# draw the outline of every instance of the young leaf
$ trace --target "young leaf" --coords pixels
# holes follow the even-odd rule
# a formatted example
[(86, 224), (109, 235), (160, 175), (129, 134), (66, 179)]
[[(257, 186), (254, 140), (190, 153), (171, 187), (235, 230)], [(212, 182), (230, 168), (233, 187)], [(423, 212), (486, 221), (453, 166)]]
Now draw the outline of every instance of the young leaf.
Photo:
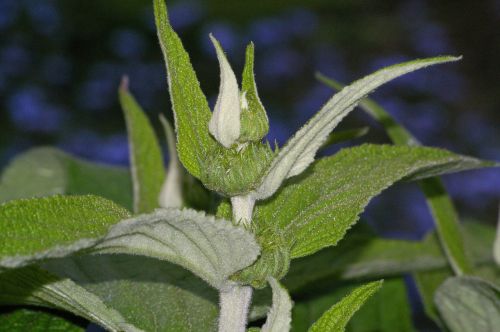
[(123, 78), (119, 91), (120, 102), (125, 116), (127, 127), (129, 143), (131, 171), (133, 183), (134, 203), (134, 212), (139, 213), (149, 212), (158, 206), (158, 199), (165, 176), (165, 172), (163, 164), (163, 158), (158, 141), (151, 124), (145, 114), (128, 89), (128, 78)]
[(479, 278), (463, 277), (453, 277), (448, 279), (440, 286), (435, 295), (435, 302), (448, 328), (453, 332), (474, 332), (478, 331), (491, 332), (497, 331), (500, 324), (500, 290)]
[(285, 332), (290, 330), (291, 318), (292, 302), (288, 293), (284, 287), (274, 278), (270, 278), (269, 283), (273, 291), (272, 306), (267, 318), (266, 323), (262, 327), (261, 332)]
[(240, 102), (240, 93), (236, 77), (219, 42), (210, 34), (210, 38), (215, 48), (220, 67), (220, 85), (219, 92), (212, 116), (209, 123), (209, 130), (216, 140), (226, 148), (230, 148), (240, 136), (241, 125), (240, 120), (241, 109)]
[(109, 166), (86, 162), (71, 156), (59, 150), (52, 148), (43, 147), (32, 149), (16, 157), (8, 166), (2, 174), (0, 181), (0, 203), (16, 199), (49, 196), (57, 194), (78, 195), (91, 194), (107, 198), (132, 210), (132, 186), (129, 171), (124, 168)]
[(150, 214), (138, 216), (121, 222), (112, 228), (110, 232), (94, 250), (99, 253), (121, 253), (146, 256), (165, 260), (178, 264), (194, 273), (219, 290), (223, 290), (227, 285), (229, 276), (251, 264), (257, 257), (259, 253), (259, 248), (252, 234), (231, 224), (227, 221), (208, 216), (201, 212), (190, 210), (161, 209)]
[(54, 313), (38, 310), (21, 308), (2, 314), (0, 312), (0, 332), (48, 332), (84, 332), (85, 328)]
[(368, 298), (372, 296), (375, 292), (379, 290), (382, 285), (382, 281), (376, 281), (360, 287), (356, 289), (322, 315), (320, 319), (313, 324), (309, 330), (309, 332), (340, 332), (344, 331), (347, 324), (353, 315), (355, 314)]
[(324, 142), (328, 135), (345, 116), (354, 109), (357, 104), (369, 93), (383, 84), (404, 74), (436, 64), (459, 60), (455, 57), (439, 57), (412, 61), (384, 68), (362, 79), (355, 82), (331, 98), (322, 109), (299, 130), (286, 144), (273, 161), (254, 195), (256, 199), (264, 199), (273, 195), (285, 179), (302, 173), (314, 160), (315, 154)]
[(178, 208), (182, 207), (183, 203), (182, 191), (183, 169), (179, 162), (175, 142), (175, 134), (173, 129), (167, 119), (162, 114), (160, 117), (166, 136), (169, 155), (169, 162), (167, 176), (162, 187), (159, 198), (159, 205), (163, 208)]
[(242, 98), (241, 129), (240, 142), (251, 141), (259, 141), (269, 132), (269, 123), (266, 111), (259, 97), (255, 80), (254, 69), (254, 44), (252, 42), (247, 46), (245, 64), (242, 76)]
[(94, 196), (54, 196), (50, 197), (11, 201), (0, 205), (0, 268), (13, 268), (27, 265), (41, 259), (52, 257), (62, 257), (72, 253), (92, 246), (96, 243), (96, 239), (106, 234), (109, 228), (120, 220), (131, 216), (126, 210), (108, 200)]
[(409, 179), (415, 176), (422, 177), (440, 172), (456, 171), (492, 165), (490, 163), (454, 154), (445, 150), (420, 147), (363, 145), (358, 147), (343, 150), (333, 156), (319, 160), (299, 181), (292, 180), (273, 198), (257, 205), (254, 214), (254, 224), (271, 224), (283, 230), (292, 245), (292, 258), (306, 256), (328, 246), (335, 245), (356, 221), (370, 199), (395, 182), (402, 179)]
[(76, 315), (83, 317), (104, 327), (110, 331), (117, 331), (136, 332), (141, 331), (132, 325), (126, 322), (124, 318), (115, 310), (106, 306), (101, 299), (69, 279), (61, 279), (35, 266), (26, 267), (10, 270), (6, 272), (0, 273), (0, 304), (19, 305), (27, 304), (66, 310)]
[(184, 166), (193, 176), (200, 178), (201, 170), (200, 159), (205, 157), (207, 150), (212, 150), (217, 144), (210, 135), (208, 129), (208, 124), (212, 115), (205, 97), (201, 89), (188, 55), (183, 46), (181, 41), (170, 25), (167, 14), (167, 8), (164, 0), (154, 0), (154, 11), (159, 40), (166, 64), (170, 95), (175, 118), (175, 124), (177, 135), (177, 148), (180, 159)]
[[(457, 274), (470, 273), (472, 270), (472, 265), (467, 257), (463, 242), (457, 213), (453, 204), (441, 180), (437, 179), (427, 179), (420, 182), (421, 186), (434, 219), (443, 248), (453, 269)], [(416, 146), (420, 145), (419, 141), (405, 128), (401, 125), (382, 107), (372, 100), (367, 98), (360, 102), (360, 107), (377, 121), (382, 124), (388, 135), (395, 144), (402, 145)], [(343, 85), (320, 74), (317, 77), (325, 84), (337, 90), (341, 90)]]

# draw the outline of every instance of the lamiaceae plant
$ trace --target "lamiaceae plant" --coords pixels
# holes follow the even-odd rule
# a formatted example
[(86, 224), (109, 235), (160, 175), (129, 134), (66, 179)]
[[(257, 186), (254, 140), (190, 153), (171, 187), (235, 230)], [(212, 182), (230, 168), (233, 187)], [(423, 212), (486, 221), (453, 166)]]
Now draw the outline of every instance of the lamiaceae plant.
[[(219, 42), (211, 36), (220, 66), (220, 90), (214, 109), (210, 110), (183, 45), (169, 23), (164, 0), (153, 1), (159, 40), (166, 64), (169, 89), (175, 121), (175, 131), (162, 116), (170, 159), (166, 172), (159, 143), (149, 121), (129, 91), (126, 77), (118, 91), (129, 134), (131, 171), (86, 162), (51, 148), (37, 148), (16, 158), (3, 173), (0, 184), (0, 284), (0, 304), (37, 306), (67, 311), (112, 331), (290, 331), (414, 331), (403, 276), (410, 274), (415, 278), (427, 315), (443, 328), (453, 331), (492, 331), (500, 325), (498, 270), (492, 258), (499, 260), (499, 240), (492, 255), (494, 229), (476, 224), (461, 224), (437, 175), (497, 165), (437, 148), (423, 147), (376, 103), (364, 97), (381, 85), (404, 74), (432, 65), (455, 61), (458, 57), (441, 57), (412, 61), (384, 68), (344, 88), (338, 82), (320, 75), (319, 79), (339, 91), (281, 148), (264, 141), (269, 127), (266, 111), (259, 97), (253, 71), (254, 45), (249, 44), (240, 85)], [(381, 239), (363, 225), (354, 225), (371, 198), (399, 180), (419, 181), (436, 223), (436, 232), (420, 242)], [(317, 150), (339, 138), (329, 134), (357, 105), (381, 122), (396, 145), (364, 145), (343, 150), (332, 156), (317, 159)], [(82, 326), (53, 313), (27, 307), (0, 314), (0, 331), (27, 331), (35, 327), (48, 331), (83, 331)], [(361, 135), (362, 131), (343, 132), (343, 138)]]

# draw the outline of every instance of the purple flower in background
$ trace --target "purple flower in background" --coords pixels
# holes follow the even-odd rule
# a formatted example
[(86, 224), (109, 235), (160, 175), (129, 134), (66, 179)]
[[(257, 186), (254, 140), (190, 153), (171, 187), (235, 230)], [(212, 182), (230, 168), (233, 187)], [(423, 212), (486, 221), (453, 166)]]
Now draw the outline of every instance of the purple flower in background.
[(445, 182), (449, 191), (453, 197), (461, 200), (464, 205), (474, 209), (483, 210), (493, 201), (500, 202), (500, 170), (496, 168), (488, 169), (473, 171), (457, 174), (453, 174), (445, 177)]
[(250, 39), (254, 41), (258, 46), (265, 47), (274, 46), (278, 44), (283, 44), (287, 42), (291, 36), (291, 26), (284, 20), (278, 17), (271, 17), (258, 20), (250, 25), (249, 29), (249, 33)]
[(42, 34), (47, 35), (51, 35), (58, 30), (61, 20), (58, 9), (54, 0), (47, 0), (43, 1), (35, 0), (25, 0), (25, 8), (28, 14), (32, 21), (36, 31)]
[(318, 19), (315, 13), (312, 12), (303, 8), (298, 8), (288, 12), (283, 15), (289, 30), (294, 36), (302, 38), (309, 36), (317, 30), (318, 23)]
[(20, 10), (20, 1), (16, 0), (0, 0), (0, 30), (3, 30), (11, 26), (16, 20)]
[(138, 32), (133, 30), (127, 29), (120, 29), (112, 32), (110, 43), (110, 47), (113, 53), (120, 57), (124, 59), (132, 60), (136, 60), (144, 54), (146, 46), (146, 42), (143, 36)]
[(412, 44), (418, 53), (424, 56), (434, 56), (438, 55), (451, 53), (453, 51), (450, 46), (446, 31), (443, 27), (435, 23), (425, 23), (427, 24), (420, 25), (412, 31), (411, 38)]
[(78, 99), (79, 105), (84, 109), (92, 111), (100, 111), (109, 108), (115, 102), (116, 98), (117, 88), (119, 83), (119, 79), (106, 76), (103, 76), (98, 78), (93, 78), (83, 83)]
[(20, 45), (16, 44), (11, 44), (0, 49), (0, 67), (5, 74), (13, 76), (19, 76), (24, 74), (30, 69), (31, 61), (31, 57), (29, 53), (25, 48)]
[(240, 38), (235, 30), (233, 26), (227, 23), (219, 22), (207, 24), (203, 30), (203, 32), (200, 37), (203, 50), (206, 54), (215, 59), (216, 57), (216, 53), (214, 48), (208, 36), (211, 32), (216, 39), (220, 42), (225, 52), (229, 55), (234, 55), (236, 51), (243, 49), (243, 45)]
[(321, 83), (316, 83), (314, 87), (305, 93), (298, 102), (294, 104), (295, 119), (302, 124), (304, 123), (320, 110), (320, 109), (328, 100), (333, 94), (332, 89)]
[(266, 53), (261, 55), (256, 63), (256, 70), (258, 77), (262, 77), (259, 81), (263, 86), (270, 87), (282, 86), (285, 79), (289, 79), (296, 76), (299, 71), (300, 73), (303, 63), (302, 55), (293, 49), (281, 47), (279, 48), (275, 48), (269, 49)]

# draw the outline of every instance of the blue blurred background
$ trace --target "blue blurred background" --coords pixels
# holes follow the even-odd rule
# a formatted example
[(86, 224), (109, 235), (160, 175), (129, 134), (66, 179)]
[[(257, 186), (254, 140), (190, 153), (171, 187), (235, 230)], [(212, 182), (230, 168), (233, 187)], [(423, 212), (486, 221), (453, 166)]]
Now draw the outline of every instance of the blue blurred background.
[[(444, 54), (464, 55), (462, 62), (437, 67), (403, 77), (377, 91), (373, 96), (424, 143), (483, 158), (500, 160), (500, 83), (500, 0), (466, 1), (407, 0), (363, 1), (305, 0), (273, 1), (173, 0), (168, 2), (172, 24), (180, 34), (191, 55), (203, 88), (212, 104), (219, 88), (218, 65), (207, 35), (210, 31), (222, 42), (236, 71), (241, 72), (246, 42), (254, 41), (256, 45), (256, 74), (261, 96), (269, 112), (271, 123), (270, 139), (282, 143), (332, 95), (332, 91), (315, 80), (314, 73), (318, 71), (347, 83), (383, 66), (409, 59)], [(163, 63), (156, 39), (150, 1), (140, 0), (118, 1), (0, 0), (0, 165), (4, 166), (13, 156), (31, 147), (50, 144), (85, 158), (107, 163), (126, 165), (128, 161), (125, 127), (116, 97), (117, 86), (123, 73), (130, 76), (132, 90), (154, 121), (160, 111), (171, 116)], [(388, 236), (419, 238), (433, 226), (421, 195), (413, 185), (400, 185), (372, 203), (366, 216)], [(494, 222), (500, 197), (500, 171), (484, 170), (449, 176), (444, 179), (464, 218), (474, 217), (490, 223)], [(340, 127), (347, 128), (369, 125), (374, 127), (368, 136), (352, 143), (358, 144), (364, 141), (383, 143), (388, 141), (382, 130), (361, 112), (355, 112)]]
[[(500, 161), (500, 0), (393, 0), (377, 1), (355, 0), (292, 0), (282, 1), (172, 0), (167, 2), (172, 23), (189, 51), (206, 95), (213, 105), (219, 85), (218, 64), (207, 34), (211, 32), (220, 40), (237, 72), (242, 70), (245, 46), (250, 40), (256, 43), (256, 77), (262, 99), (267, 108), (271, 123), (270, 139), (282, 143), (313, 114), (334, 93), (313, 78), (317, 70), (347, 83), (383, 66), (414, 58), (448, 54), (465, 56), (460, 63), (444, 65), (403, 77), (377, 91), (373, 96), (426, 145), (444, 147), (460, 153)], [(55, 145), (78, 156), (101, 162), (123, 165), (129, 163), (124, 121), (117, 101), (116, 91), (122, 74), (129, 74), (132, 90), (159, 130), (157, 115), (161, 112), (171, 117), (164, 67), (156, 38), (150, 0), (89, 0), (85, 1), (51, 0), (0, 0), (0, 166), (4, 167), (13, 156), (34, 146)], [(422, 195), (414, 185), (402, 184), (388, 191), (370, 205), (365, 218), (387, 236), (419, 239), (433, 226)], [(456, 202), (463, 219), (473, 218), (489, 224), (495, 223), (500, 197), (500, 170), (492, 169), (447, 176), (444, 181)], [(330, 150), (366, 141), (384, 143), (389, 141), (380, 128), (358, 110), (340, 125), (343, 129), (368, 125), (372, 127), (368, 136)]]

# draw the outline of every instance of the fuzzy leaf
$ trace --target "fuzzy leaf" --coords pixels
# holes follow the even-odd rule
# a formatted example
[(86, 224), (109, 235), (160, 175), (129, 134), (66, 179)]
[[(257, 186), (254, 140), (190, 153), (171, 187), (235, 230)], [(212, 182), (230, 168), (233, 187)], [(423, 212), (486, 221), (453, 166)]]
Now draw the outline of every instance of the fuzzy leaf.
[(126, 322), (122, 316), (115, 310), (105, 305), (100, 298), (75, 283), (69, 279), (61, 279), (35, 266), (32, 266), (9, 270), (0, 274), (0, 304), (17, 305), (27, 304), (66, 310), (76, 315), (83, 317), (104, 327), (110, 331), (119, 331), (134, 332), (141, 331), (132, 325)]
[(165, 176), (162, 153), (155, 133), (150, 122), (142, 109), (130, 92), (128, 88), (128, 79), (124, 78), (120, 87), (119, 94), (121, 105), (124, 113), (127, 126), (130, 155), (130, 159), (134, 198), (134, 212), (139, 213), (144, 213), (149, 212), (158, 207), (158, 199)]
[(173, 30), (168, 19), (165, 0), (154, 0), (154, 11), (159, 40), (163, 53), (167, 69), (169, 90), (175, 118), (175, 124), (177, 135), (177, 148), (180, 159), (184, 166), (193, 176), (200, 178), (201, 170), (200, 159), (205, 158), (207, 150), (212, 150), (217, 144), (210, 135), (208, 129), (211, 113), (206, 99), (201, 89), (192, 65), (179, 37)]
[(217, 291), (188, 271), (176, 265), (141, 256), (123, 255), (89, 255), (55, 260), (45, 264), (44, 268), (62, 277), (71, 279), (89, 291), (101, 298), (106, 305), (118, 311), (131, 324), (149, 332), (179, 332), (202, 331), (213, 332), (217, 331), (218, 302)]
[(0, 332), (27, 332), (25, 331), (34, 332), (85, 332), (84, 328), (68, 320), (53, 313), (42, 311), (22, 308), (4, 314), (0, 314)]
[(0, 203), (16, 199), (49, 196), (57, 194), (78, 195), (91, 194), (101, 196), (128, 208), (132, 209), (132, 186), (129, 171), (123, 168), (108, 166), (87, 162), (73, 157), (59, 150), (52, 148), (43, 147), (33, 149), (16, 157), (8, 166), (2, 174), (0, 181)]
[(179, 208), (183, 206), (182, 188), (183, 172), (184, 172), (178, 158), (175, 142), (175, 134), (173, 128), (164, 116), (160, 116), (160, 120), (164, 128), (167, 141), (169, 156), (168, 175), (163, 184), (159, 198), (159, 205), (163, 208)]
[(0, 268), (14, 268), (24, 266), (39, 260), (54, 257), (62, 257), (72, 253), (92, 246), (96, 243), (96, 239), (106, 234), (109, 228), (120, 220), (130, 216), (128, 211), (108, 200), (94, 196), (54, 196), (50, 197), (11, 201), (0, 205)]
[(322, 109), (299, 130), (286, 144), (273, 161), (255, 194), (255, 199), (264, 199), (273, 195), (278, 189), (285, 179), (302, 173), (314, 160), (315, 154), (324, 142), (328, 135), (345, 116), (354, 109), (361, 99), (376, 88), (393, 79), (405, 74), (431, 65), (458, 60), (460, 58), (450, 57), (439, 57), (412, 61), (388, 67), (378, 71), (355, 82), (331, 98)]
[(269, 282), (271, 286), (273, 293), (272, 306), (267, 318), (266, 323), (262, 327), (261, 332), (285, 332), (290, 330), (291, 320), (291, 312), (293, 304), (288, 293), (285, 288), (281, 285), (279, 283), (276, 279), (270, 277)]
[(382, 281), (376, 281), (360, 287), (356, 289), (322, 315), (320, 319), (313, 324), (309, 330), (309, 332), (340, 332), (344, 331), (347, 324), (356, 311), (364, 304), (366, 300), (379, 290), (382, 285)]
[(497, 331), (500, 324), (500, 291), (490, 284), (478, 278), (466, 277), (453, 277), (448, 279), (440, 286), (435, 295), (435, 301), (439, 311), (449, 329), (453, 332), (474, 332), (478, 331), (491, 332)]
[(150, 214), (138, 216), (121, 222), (112, 228), (109, 233), (95, 249), (98, 253), (120, 253), (137, 255), (138, 254), (169, 261), (180, 265), (196, 274), (216, 288), (221, 290), (227, 286), (227, 279), (234, 273), (251, 264), (257, 257), (259, 253), (259, 248), (254, 239), (252, 234), (231, 224), (227, 221), (207, 216), (203, 213), (192, 210), (161, 209)]
[(269, 123), (266, 111), (259, 97), (255, 80), (254, 69), (254, 44), (251, 43), (247, 46), (245, 64), (242, 76), (242, 98), (241, 129), (240, 142), (251, 141), (259, 141), (269, 132)]
[(215, 48), (220, 67), (220, 83), (219, 92), (212, 116), (209, 123), (209, 130), (216, 140), (226, 148), (230, 148), (236, 141), (240, 135), (241, 124), (240, 119), (241, 110), (240, 101), (240, 93), (236, 77), (219, 42), (210, 34), (210, 38)]
[[(427, 203), (435, 221), (436, 227), (444, 250), (452, 267), (457, 274), (472, 273), (472, 265), (467, 257), (462, 237), (458, 215), (451, 199), (447, 193), (443, 183), (439, 178), (422, 180), (420, 186), (426, 197)], [(382, 125), (393, 142), (398, 145), (403, 145), (416, 146), (420, 145), (419, 141), (405, 128), (400, 124), (382, 107), (372, 100), (367, 98), (360, 102), (360, 107)], [(334, 89), (340, 90), (344, 87), (340, 83), (321, 75), (316, 76), (323, 82)]]
[(454, 154), (445, 150), (421, 147), (363, 145), (358, 147), (343, 150), (331, 157), (321, 159), (313, 165), (310, 171), (306, 173), (298, 180), (292, 180), (273, 198), (256, 206), (254, 220), (255, 224), (273, 225), (283, 230), (292, 245), (292, 258), (306, 256), (328, 246), (334, 245), (344, 236), (346, 231), (357, 221), (358, 217), (372, 197), (376, 196), (384, 189), (401, 179), (409, 179), (416, 174), (420, 177), (430, 174), (434, 175), (436, 168), (441, 172), (464, 170), (492, 165), (475, 159)]

